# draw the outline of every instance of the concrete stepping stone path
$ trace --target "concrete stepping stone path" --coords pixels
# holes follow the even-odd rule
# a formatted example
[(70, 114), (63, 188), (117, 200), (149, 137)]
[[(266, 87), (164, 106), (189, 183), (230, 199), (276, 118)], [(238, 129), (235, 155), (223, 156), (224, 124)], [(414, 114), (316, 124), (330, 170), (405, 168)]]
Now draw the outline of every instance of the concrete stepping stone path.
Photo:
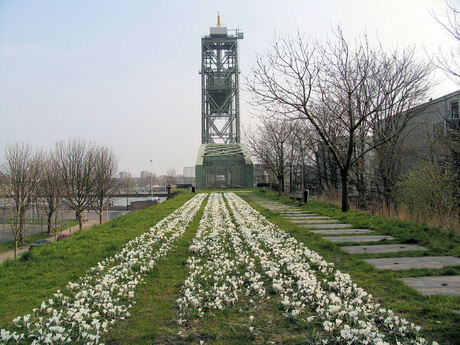
[[(267, 202), (262, 199), (256, 200), (260, 205), (277, 213), (304, 228), (309, 229), (312, 233), (326, 235), (337, 235), (335, 236), (323, 236), (323, 239), (338, 243), (355, 242), (377, 242), (381, 240), (394, 240), (393, 236), (336, 236), (341, 235), (367, 234), (374, 232), (369, 229), (351, 229), (352, 224), (339, 224), (339, 221), (326, 216), (320, 216), (314, 213), (306, 212), (299, 208), (274, 202)], [(395, 258), (367, 259), (364, 260), (379, 269), (402, 270), (414, 268), (425, 268), (434, 269), (443, 267), (460, 265), (460, 258), (449, 256), (440, 256), (436, 257), (417, 257)], [(431, 276), (427, 277), (401, 278), (402, 281), (416, 290), (423, 295), (433, 295), (460, 296), (460, 276)], [(411, 251), (425, 251), (430, 249), (419, 245), (411, 244), (372, 244), (374, 245), (342, 246), (341, 248), (351, 254), (360, 254), (365, 253), (376, 254)], [(460, 314), (460, 310), (453, 310), (454, 313)]]
[(340, 247), (349, 253), (354, 254), (368, 253), (373, 254), (390, 253), (394, 252), (411, 251), (424, 250), (428, 250), (428, 248), (422, 246), (411, 244), (387, 244), (383, 245), (374, 245), (352, 246), (346, 246)]
[(393, 240), (395, 239), (391, 236), (381, 236), (375, 235), (377, 236), (346, 236), (338, 237), (340, 236), (322, 237), (322, 238), (329, 241), (334, 242), (377, 242), (383, 240)]
[(309, 231), (316, 234), (335, 235), (339, 235), (344, 234), (342, 235), (353, 234), (371, 233), (375, 232), (373, 230), (365, 229), (341, 229), (339, 230), (311, 230)]
[(427, 277), (403, 278), (402, 279), (405, 283), (416, 290), (423, 295), (432, 295), (439, 294), (449, 296), (460, 296), (460, 276), (429, 276)]
[(427, 268), (431, 269), (440, 268), (447, 266), (453, 266), (460, 265), (460, 259), (452, 256), (433, 256), (429, 257), (413, 257), (391, 258), (369, 259), (363, 260), (373, 265), (378, 269), (402, 270), (414, 268)]

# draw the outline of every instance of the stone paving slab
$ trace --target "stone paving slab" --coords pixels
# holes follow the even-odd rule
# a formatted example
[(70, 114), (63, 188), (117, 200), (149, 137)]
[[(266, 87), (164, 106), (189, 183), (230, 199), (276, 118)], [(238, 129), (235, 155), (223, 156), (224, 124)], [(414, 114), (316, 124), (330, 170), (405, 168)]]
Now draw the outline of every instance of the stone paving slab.
[(460, 296), (460, 276), (429, 276), (427, 277), (403, 278), (402, 279), (405, 283), (419, 292), (423, 295), (432, 295), (439, 294), (437, 295), (456, 296)]
[(372, 233), (375, 231), (368, 229), (343, 229), (339, 230), (311, 230), (310, 232), (317, 234), (333, 235), (337, 235), (344, 234), (344, 235), (349, 234), (355, 234), (368, 233)]
[(273, 211), (284, 212), (303, 212), (302, 210), (296, 209), (282, 208), (278, 208), (266, 207), (264, 207)]
[(297, 208), (299, 207), (290, 205), (276, 204), (263, 204), (268, 207), (281, 208), (294, 208), (299, 209)]
[(272, 204), (268, 206), (274, 207), (285, 208), (293, 208), (300, 209), (300, 207), (296, 205), (280, 204)]
[(282, 213), (278, 212), (281, 216), (286, 217), (292, 216), (299, 217), (306, 217), (312, 215), (316, 215), (314, 214), (308, 214), (299, 212), (297, 213)]
[(290, 205), (276, 204), (262, 204), (269, 207), (287, 208), (298, 208), (298, 207)]
[(300, 212), (294, 211), (289, 211), (281, 212), (277, 210), (271, 210), (272, 212), (277, 213), (283, 216), (289, 215), (300, 216), (304, 216), (308, 215), (303, 212), (299, 211)]
[(391, 236), (379, 236), (375, 235), (377, 236), (342, 236), (322, 237), (324, 239), (333, 242), (377, 242), (381, 240), (391, 240), (395, 239)]
[(332, 219), (332, 218), (325, 216), (311, 216), (306, 215), (302, 216), (288, 216), (284, 218), (295, 220), (317, 220)]
[(353, 226), (350, 224), (299, 224), (299, 226), (304, 228), (319, 229), (337, 229), (346, 228), (350, 228)]
[(300, 220), (291, 220), (291, 222), (301, 224), (326, 224), (335, 223), (339, 223), (339, 221), (334, 219), (302, 219)]
[(315, 214), (317, 213), (310, 212), (303, 210), (282, 210), (278, 212), (280, 213), (284, 213), (301, 214)]
[(272, 203), (258, 202), (262, 205), (273, 207), (292, 207), (292, 206), (279, 203)]
[(452, 256), (433, 256), (431, 257), (414, 257), (392, 258), (370, 259), (365, 259), (365, 261), (373, 265), (378, 269), (382, 269), (401, 270), (415, 268), (441, 268), (447, 266), (453, 266), (460, 265), (460, 259)]
[(321, 216), (315, 213), (309, 212), (305, 212), (305, 211), (303, 212), (298, 212), (282, 213), (285, 217), (289, 216), (298, 217), (314, 217)]
[(301, 209), (295, 208), (268, 208), (275, 211), (284, 212), (290, 212), (299, 213), (297, 212), (303, 213), (307, 211)]
[(374, 254), (383, 253), (400, 252), (405, 251), (428, 250), (428, 248), (422, 246), (411, 244), (385, 244), (383, 245), (374, 245), (352, 246), (343, 246), (342, 249), (352, 254), (369, 253)]

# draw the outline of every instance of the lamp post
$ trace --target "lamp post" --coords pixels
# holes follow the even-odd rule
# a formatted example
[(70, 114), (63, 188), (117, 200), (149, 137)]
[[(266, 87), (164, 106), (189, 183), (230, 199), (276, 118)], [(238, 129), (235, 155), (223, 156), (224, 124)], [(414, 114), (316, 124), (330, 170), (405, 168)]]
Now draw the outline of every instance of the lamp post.
[(150, 168), (151, 168), (150, 175), (150, 198), (153, 202), (153, 160), (150, 160), (151, 165)]
[(301, 180), (302, 188), (302, 197), (303, 197), (305, 190), (305, 174), (304, 169), (305, 171), (304, 164), (304, 154), (306, 146), (306, 140), (302, 139), (301, 142), (301, 150), (302, 168), (302, 176)]

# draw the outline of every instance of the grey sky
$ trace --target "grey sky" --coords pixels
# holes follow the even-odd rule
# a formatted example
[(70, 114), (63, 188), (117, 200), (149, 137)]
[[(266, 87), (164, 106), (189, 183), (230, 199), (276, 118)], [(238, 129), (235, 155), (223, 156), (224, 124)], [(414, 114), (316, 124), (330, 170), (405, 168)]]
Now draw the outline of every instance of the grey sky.
[[(422, 56), (425, 49), (431, 53), (451, 47), (454, 43), (430, 15), (430, 10), (443, 17), (445, 6), (443, 0), (327, 1), (139, 1), (96, 1), (92, 0), (70, 1), (26, 1), (0, 0), (0, 160), (7, 144), (23, 141), (38, 147), (50, 148), (57, 140), (80, 137), (113, 147), (119, 158), (119, 170), (128, 170), (137, 176), (141, 170), (150, 170), (150, 158), (154, 163), (154, 173), (163, 174), (171, 167), (181, 174), (183, 166), (193, 166), (200, 142), (200, 37), (209, 33), (209, 27), (216, 25), (216, 12), (220, 11), (223, 24), (229, 28), (240, 28), (246, 35), (240, 43), (240, 63), (243, 76), (248, 73), (257, 53), (263, 53), (276, 34), (303, 32), (322, 39), (330, 33), (330, 28), (340, 23), (346, 35), (352, 38), (366, 30), (372, 40), (378, 39), (386, 46), (417, 46)], [(439, 83), (433, 90), (433, 98), (458, 89), (456, 85), (438, 74)], [(248, 96), (243, 91), (241, 109), (243, 127), (252, 121), (249, 115), (251, 109), (246, 102)]]

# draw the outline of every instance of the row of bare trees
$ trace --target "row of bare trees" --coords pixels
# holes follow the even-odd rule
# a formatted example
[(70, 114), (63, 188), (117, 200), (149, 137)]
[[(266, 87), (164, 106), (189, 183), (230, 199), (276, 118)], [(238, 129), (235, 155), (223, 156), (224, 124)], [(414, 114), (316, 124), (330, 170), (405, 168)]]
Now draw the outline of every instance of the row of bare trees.
[[(371, 152), (379, 154), (391, 152), (412, 116), (411, 110), (425, 99), (430, 88), (430, 75), (433, 70), (432, 64), (418, 59), (414, 50), (409, 48), (386, 50), (380, 45), (373, 48), (365, 35), (349, 43), (339, 26), (334, 32), (333, 39), (321, 42), (298, 35), (278, 38), (264, 55), (259, 56), (246, 84), (252, 96), (252, 103), (259, 111), (264, 119), (262, 127), (272, 132), (272, 140), (276, 140), (280, 149), (290, 140), (298, 141), (298, 133), (288, 140), (287, 132), (303, 133), (303, 138), (310, 141), (318, 155), (323, 147), (339, 174), (342, 196), (342, 211), (349, 211), (349, 185), (352, 170), (366, 162), (365, 158)], [(260, 133), (258, 140), (261, 146), (269, 139)], [(270, 160), (259, 153), (258, 158), (264, 162)], [(278, 159), (278, 164), (286, 157), (284, 152)], [(256, 152), (257, 145), (250, 143), (250, 147)], [(272, 124), (276, 125), (277, 131), (269, 130)]]
[(79, 228), (82, 229), (82, 214), (85, 209), (93, 208), (99, 216), (100, 223), (102, 223), (104, 208), (115, 191), (118, 183), (115, 177), (117, 170), (117, 158), (110, 148), (80, 139), (73, 139), (66, 142), (62, 141), (58, 142), (53, 150), (46, 152), (35, 150), (29, 145), (23, 143), (7, 146), (1, 167), (2, 183), (2, 194), (11, 199), (11, 227), (15, 243), (15, 254), (18, 243), (24, 243), (25, 223), (25, 215), (27, 210), (35, 201), (40, 200), (47, 214), (48, 222), (48, 233), (52, 232), (52, 218), (58, 208), (62, 204), (75, 211), (79, 224)]

